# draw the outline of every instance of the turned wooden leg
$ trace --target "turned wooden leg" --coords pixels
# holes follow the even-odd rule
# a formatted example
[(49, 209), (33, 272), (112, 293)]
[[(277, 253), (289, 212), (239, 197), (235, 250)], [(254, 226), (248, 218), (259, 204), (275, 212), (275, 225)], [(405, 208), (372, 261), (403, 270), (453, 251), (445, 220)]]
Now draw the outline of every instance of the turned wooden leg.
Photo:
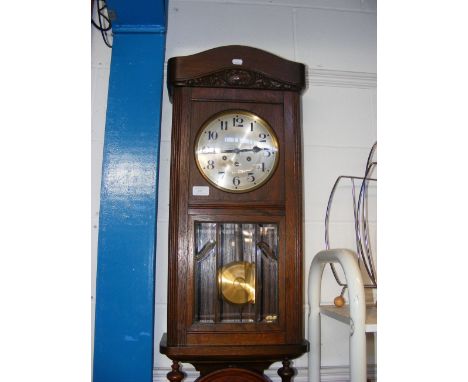
[(171, 367), (172, 369), (172, 371), (167, 374), (167, 379), (172, 382), (179, 382), (183, 380), (185, 376), (183, 372), (180, 371), (180, 366), (178, 362), (179, 361), (173, 361), (173, 363)]
[(290, 366), (290, 362), (287, 358), (282, 362), (283, 366), (278, 370), (278, 374), (281, 378), (283, 382), (290, 382), (295, 373), (293, 368), (291, 367)]

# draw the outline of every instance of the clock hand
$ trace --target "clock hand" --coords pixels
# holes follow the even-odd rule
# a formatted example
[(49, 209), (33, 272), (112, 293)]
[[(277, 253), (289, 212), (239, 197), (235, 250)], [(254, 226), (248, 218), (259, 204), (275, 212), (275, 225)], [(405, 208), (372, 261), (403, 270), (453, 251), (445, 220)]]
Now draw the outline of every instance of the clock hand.
[(260, 151), (265, 150), (265, 149), (257, 147), (258, 146), (255, 146), (251, 149), (240, 149), (240, 152), (247, 152), (251, 151), (255, 153), (259, 152)]
[(256, 153), (263, 150), (267, 150), (269, 149), (260, 148), (257, 146), (252, 147), (254, 148), (246, 149), (241, 149), (237, 148), (233, 149), (227, 149), (220, 152), (223, 153), (235, 153), (237, 154), (243, 152), (248, 152), (252, 151), (252, 152)]
[(233, 149), (227, 149), (219, 152), (222, 153), (236, 153), (236, 154), (240, 152), (241, 150), (237, 148)]

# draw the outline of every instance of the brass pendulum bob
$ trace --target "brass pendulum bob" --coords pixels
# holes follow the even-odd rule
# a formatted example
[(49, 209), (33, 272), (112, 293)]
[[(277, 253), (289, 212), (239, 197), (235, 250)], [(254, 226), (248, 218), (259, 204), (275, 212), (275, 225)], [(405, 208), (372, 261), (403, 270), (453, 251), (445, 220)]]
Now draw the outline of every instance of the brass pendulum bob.
[(228, 302), (234, 304), (246, 304), (248, 303), (255, 304), (255, 264), (244, 261), (236, 261), (228, 264), (221, 268), (218, 273), (218, 287), (223, 298)]

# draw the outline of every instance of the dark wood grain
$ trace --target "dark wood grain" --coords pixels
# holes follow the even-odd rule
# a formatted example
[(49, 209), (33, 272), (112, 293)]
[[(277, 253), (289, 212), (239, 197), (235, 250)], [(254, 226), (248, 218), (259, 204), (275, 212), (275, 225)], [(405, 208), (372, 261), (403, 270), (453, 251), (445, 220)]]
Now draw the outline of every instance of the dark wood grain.
[[(168, 87), (172, 93), (173, 111), (170, 199), (168, 281), (168, 308), (167, 333), (161, 341), (160, 351), (174, 361), (190, 362), (205, 376), (218, 370), (235, 367), (251, 370), (261, 376), (264, 369), (276, 361), (296, 358), (308, 350), (308, 343), (304, 338), (303, 311), (303, 234), (302, 161), (300, 93), (304, 88), (304, 65), (286, 60), (255, 48), (232, 46), (218, 48), (192, 56), (169, 59)], [(198, 311), (212, 316), (212, 320), (200, 321), (197, 315), (197, 305), (200, 301), (195, 282), (208, 276), (196, 274), (212, 268), (199, 266), (195, 259), (195, 225), (204, 222), (215, 222), (219, 224), (274, 224), (278, 226), (277, 262), (274, 268), (263, 264), (257, 254), (255, 258), (263, 276), (256, 274), (256, 284), (261, 283), (262, 277), (277, 278), (277, 289), (269, 287), (266, 281), (264, 287), (273, 290), (273, 295), (264, 290), (262, 308), (278, 312), (278, 318), (270, 323), (258, 319), (261, 315), (260, 306), (246, 306), (246, 315), (257, 318), (251, 322), (223, 322), (222, 314), (234, 315), (238, 308), (229, 306), (219, 298), (219, 290), (213, 290), (213, 285), (204, 280), (210, 305)], [(222, 191), (208, 184), (197, 168), (194, 155), (194, 142), (201, 126), (213, 115), (223, 110), (247, 110), (266, 120), (277, 136), (279, 147), (279, 164), (270, 179), (261, 187), (249, 192), (235, 194)], [(211, 187), (209, 197), (192, 195), (193, 186)], [(293, 370), (288, 364), (283, 367), (284, 380), (290, 377)], [(232, 64), (232, 58), (243, 58), (241, 67)], [(259, 297), (263, 290), (260, 286), (255, 292)], [(216, 242), (221, 242), (218, 228)], [(213, 255), (219, 261), (220, 252)], [(175, 370), (174, 378), (180, 377)], [(200, 379), (207, 382), (215, 379)]]
[(246, 202), (253, 204), (262, 203), (266, 203), (280, 206), (284, 206), (284, 171), (285, 167), (284, 162), (281, 158), (281, 153), (284, 149), (285, 141), (284, 135), (283, 108), (283, 104), (275, 104), (232, 102), (219, 102), (194, 102), (192, 106), (191, 137), (191, 144), (189, 151), (193, 159), (190, 161), (189, 186), (189, 191), (194, 186), (209, 186), (209, 184), (198, 170), (195, 162), (194, 153), (194, 141), (198, 131), (205, 121), (214, 114), (227, 109), (242, 109), (256, 114), (263, 118), (268, 122), (275, 132), (279, 140), (280, 160), (279, 164), (275, 172), (265, 185), (252, 192), (237, 194), (233, 197), (232, 193), (227, 192), (211, 187), (209, 199), (203, 196), (194, 196), (189, 193), (189, 205), (206, 203), (210, 204), (215, 203), (220, 206), (225, 203), (232, 203), (234, 199), (237, 204)]
[[(247, 89), (288, 90), (300, 92), (305, 88), (305, 68), (303, 64), (287, 60), (265, 51), (251, 47), (238, 45), (232, 45), (211, 49), (194, 55), (171, 58), (168, 62), (168, 87), (170, 96), (172, 96), (174, 87), (242, 88)], [(235, 65), (232, 59), (242, 59), (242, 65)]]
[(266, 346), (261, 344), (245, 346), (236, 344), (234, 340), (230, 345), (203, 346), (202, 348), (196, 345), (176, 346), (169, 346), (167, 340), (167, 335), (164, 334), (160, 342), (160, 352), (172, 359), (177, 359), (182, 362), (202, 361), (209, 362), (217, 361), (224, 362), (228, 361), (232, 363), (233, 361), (246, 362), (266, 361), (271, 360), (271, 363), (282, 360), (286, 358), (293, 359), (308, 351), (309, 347), (309, 343), (305, 339), (296, 344), (278, 344)]

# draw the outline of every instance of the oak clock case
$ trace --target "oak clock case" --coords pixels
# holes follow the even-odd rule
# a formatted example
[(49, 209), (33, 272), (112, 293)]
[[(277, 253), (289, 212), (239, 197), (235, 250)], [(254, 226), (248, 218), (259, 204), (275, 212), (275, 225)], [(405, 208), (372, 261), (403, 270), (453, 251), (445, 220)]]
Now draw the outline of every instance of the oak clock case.
[(172, 371), (167, 375), (170, 381), (181, 381), (184, 377), (179, 368), (179, 362), (190, 362), (200, 373), (199, 382), (219, 380), (266, 380), (262, 372), (274, 362), (283, 360), (283, 366), (278, 372), (283, 381), (289, 381), (294, 374), (289, 361), (307, 351), (309, 345), (304, 338), (302, 278), (302, 183), (300, 125), (300, 94), (304, 87), (304, 66), (281, 58), (259, 49), (241, 46), (226, 46), (188, 56), (171, 58), (168, 64), (168, 87), (173, 106), (169, 241), (168, 304), (168, 330), (161, 340), (160, 351), (173, 360)]

